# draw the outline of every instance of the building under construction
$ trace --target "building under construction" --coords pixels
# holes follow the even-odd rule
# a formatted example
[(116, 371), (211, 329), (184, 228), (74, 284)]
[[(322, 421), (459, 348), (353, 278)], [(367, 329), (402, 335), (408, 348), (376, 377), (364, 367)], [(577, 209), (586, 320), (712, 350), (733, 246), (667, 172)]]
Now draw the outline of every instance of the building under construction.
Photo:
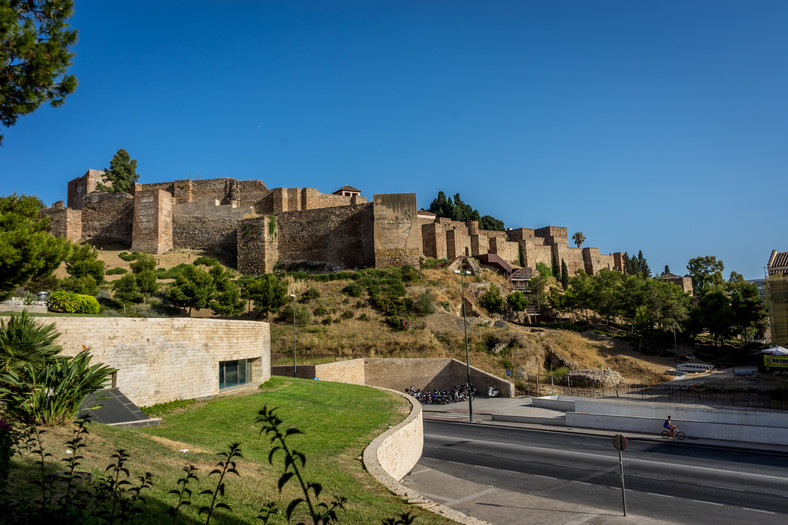
[(780, 252), (772, 251), (768, 265), (765, 283), (765, 297), (769, 312), (770, 325), (773, 344), (788, 347), (788, 252)]

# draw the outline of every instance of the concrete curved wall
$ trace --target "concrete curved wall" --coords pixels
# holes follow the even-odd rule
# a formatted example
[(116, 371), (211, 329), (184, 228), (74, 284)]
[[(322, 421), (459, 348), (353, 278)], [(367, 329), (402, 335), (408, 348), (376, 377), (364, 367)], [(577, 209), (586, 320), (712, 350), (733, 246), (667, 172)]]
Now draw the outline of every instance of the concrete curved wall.
[(398, 425), (386, 431), (373, 441), (364, 451), (364, 463), (368, 471), (386, 486), (400, 481), (417, 463), (421, 456), (423, 448), (423, 424), (421, 404), (409, 396), (395, 392), (409, 401), (411, 405), (411, 411), (408, 417)]

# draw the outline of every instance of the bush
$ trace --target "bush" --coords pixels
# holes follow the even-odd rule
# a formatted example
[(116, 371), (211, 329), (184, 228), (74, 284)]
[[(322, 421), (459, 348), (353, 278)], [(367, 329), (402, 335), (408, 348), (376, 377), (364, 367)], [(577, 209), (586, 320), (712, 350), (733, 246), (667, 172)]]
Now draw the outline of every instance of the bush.
[(107, 275), (120, 275), (128, 273), (128, 270), (118, 267), (116, 267), (111, 269), (107, 270)]
[(352, 282), (345, 287), (340, 291), (351, 297), (360, 297), (363, 292), (363, 288), (358, 282)]
[(405, 266), (401, 268), (401, 280), (404, 282), (416, 282), (420, 279), (420, 275), (418, 271), (414, 268), (410, 266)]
[(497, 285), (491, 283), (488, 288), (482, 296), (480, 300), (480, 305), (490, 312), (493, 313), (499, 313), (503, 311), (504, 300)]
[(422, 293), (417, 298), (413, 305), (414, 310), (422, 315), (428, 315), (434, 313), (435, 309), (432, 297), (429, 293)]
[(79, 294), (89, 295), (93, 295), (98, 292), (99, 287), (95, 279), (92, 275), (84, 275), (79, 277), (69, 276), (60, 281), (60, 288), (63, 290)]
[(212, 266), (220, 264), (218, 260), (219, 259), (202, 256), (195, 259), (192, 264), (195, 266), (205, 265), (203, 266)]
[(94, 314), (98, 314), (100, 310), (100, 306), (97, 300), (91, 296), (65, 291), (55, 291), (50, 295), (49, 304), (49, 308), (56, 312), (69, 313)]
[(303, 303), (307, 303), (311, 300), (320, 298), (320, 291), (314, 288), (310, 288), (304, 292), (299, 300), (299, 302)]
[(327, 316), (321, 321), (323, 325), (328, 325), (332, 323), (334, 321), (331, 316)]
[(408, 320), (399, 316), (393, 315), (385, 317), (385, 321), (388, 326), (395, 330), (406, 330), (409, 328), (410, 324)]
[(155, 271), (157, 279), (176, 279), (181, 272), (184, 268), (190, 265), (182, 263), (178, 265), (169, 269), (157, 268)]
[(343, 311), (343, 313), (341, 315), (342, 318), (347, 319), (351, 319), (354, 317), (354, 313), (353, 312), (348, 310), (349, 311)]
[[(297, 304), (295, 308), (295, 318), (296, 324), (300, 327), (304, 327), (311, 321), (312, 315), (308, 308), (303, 305)], [(278, 317), (278, 321), (293, 323), (293, 307), (291, 303), (282, 308)]]
[(539, 274), (543, 276), (548, 278), (553, 276), (553, 272), (551, 268), (544, 263), (539, 262), (535, 264), (535, 268)]
[(130, 254), (127, 252), (122, 252), (117, 256), (121, 259), (125, 261), (130, 262), (136, 260), (138, 253), (139, 252), (133, 252)]
[(312, 313), (316, 316), (323, 316), (327, 314), (329, 312), (321, 305), (314, 309)]

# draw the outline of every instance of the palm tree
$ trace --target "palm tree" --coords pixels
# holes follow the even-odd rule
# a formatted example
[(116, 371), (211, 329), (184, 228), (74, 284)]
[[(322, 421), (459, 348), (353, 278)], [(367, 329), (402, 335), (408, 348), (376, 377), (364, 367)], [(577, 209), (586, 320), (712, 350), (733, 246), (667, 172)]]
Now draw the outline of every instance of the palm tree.
[(576, 232), (573, 236), (572, 238), (577, 247), (579, 248), (586, 239), (582, 232)]
[(12, 315), (8, 322), (0, 320), (0, 374), (21, 368), (26, 363), (41, 366), (62, 350), (61, 346), (54, 343), (59, 336), (54, 323), (46, 325), (39, 323), (29, 316), (25, 310), (19, 315)]

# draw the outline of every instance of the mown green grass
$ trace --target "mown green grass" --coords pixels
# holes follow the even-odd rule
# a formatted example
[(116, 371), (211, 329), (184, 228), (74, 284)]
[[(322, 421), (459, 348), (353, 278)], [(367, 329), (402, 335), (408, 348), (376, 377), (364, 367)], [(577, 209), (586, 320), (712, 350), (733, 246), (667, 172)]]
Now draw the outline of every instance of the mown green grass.
[[(162, 514), (168, 505), (174, 505), (176, 497), (167, 493), (174, 488), (184, 466), (191, 464), (199, 467), (200, 483), (192, 488), (195, 495), (193, 504), (185, 509), (182, 523), (200, 523), (205, 521), (197, 516), (199, 505), (207, 503), (208, 496), (196, 496), (201, 490), (215, 487), (216, 476), (207, 476), (220, 459), (216, 453), (227, 449), (230, 443), (239, 441), (244, 458), (237, 461), (240, 477), (230, 476), (226, 481), (226, 502), (233, 508), (232, 515), (219, 511), (212, 523), (260, 523), (255, 518), (262, 504), (270, 500), (277, 500), (281, 509), (300, 494), (292, 481), (280, 495), (276, 484), (283, 470), (282, 455), (275, 456), (273, 467), (268, 461), (271, 445), (254, 420), (262, 406), (276, 407), (285, 428), (296, 427), (304, 433), (290, 436), (290, 446), (306, 455), (305, 480), (322, 484), (321, 501), (329, 503), (335, 494), (349, 499), (345, 510), (339, 510), (340, 523), (373, 524), (409, 511), (419, 517), (416, 523), (451, 523), (436, 516), (406, 505), (380, 485), (364, 469), (360, 457), (367, 444), (390, 425), (395, 425), (404, 418), (408, 406), (403, 400), (386, 392), (359, 386), (288, 378), (274, 377), (257, 392), (224, 397), (194, 403), (182, 409), (176, 408), (166, 413), (160, 426), (131, 429), (120, 429), (98, 425), (92, 426), (83, 468), (99, 476), (110, 462), (109, 456), (115, 448), (124, 448), (130, 452), (131, 460), (127, 466), (133, 478), (149, 471), (153, 473), (155, 486), (148, 494), (149, 503), (135, 523), (155, 523), (170, 522), (170, 517)], [(49, 433), (48, 438), (55, 460), (63, 447), (52, 440), (64, 438), (65, 431)], [(22, 463), (29, 468), (33, 460), (27, 456)]]

